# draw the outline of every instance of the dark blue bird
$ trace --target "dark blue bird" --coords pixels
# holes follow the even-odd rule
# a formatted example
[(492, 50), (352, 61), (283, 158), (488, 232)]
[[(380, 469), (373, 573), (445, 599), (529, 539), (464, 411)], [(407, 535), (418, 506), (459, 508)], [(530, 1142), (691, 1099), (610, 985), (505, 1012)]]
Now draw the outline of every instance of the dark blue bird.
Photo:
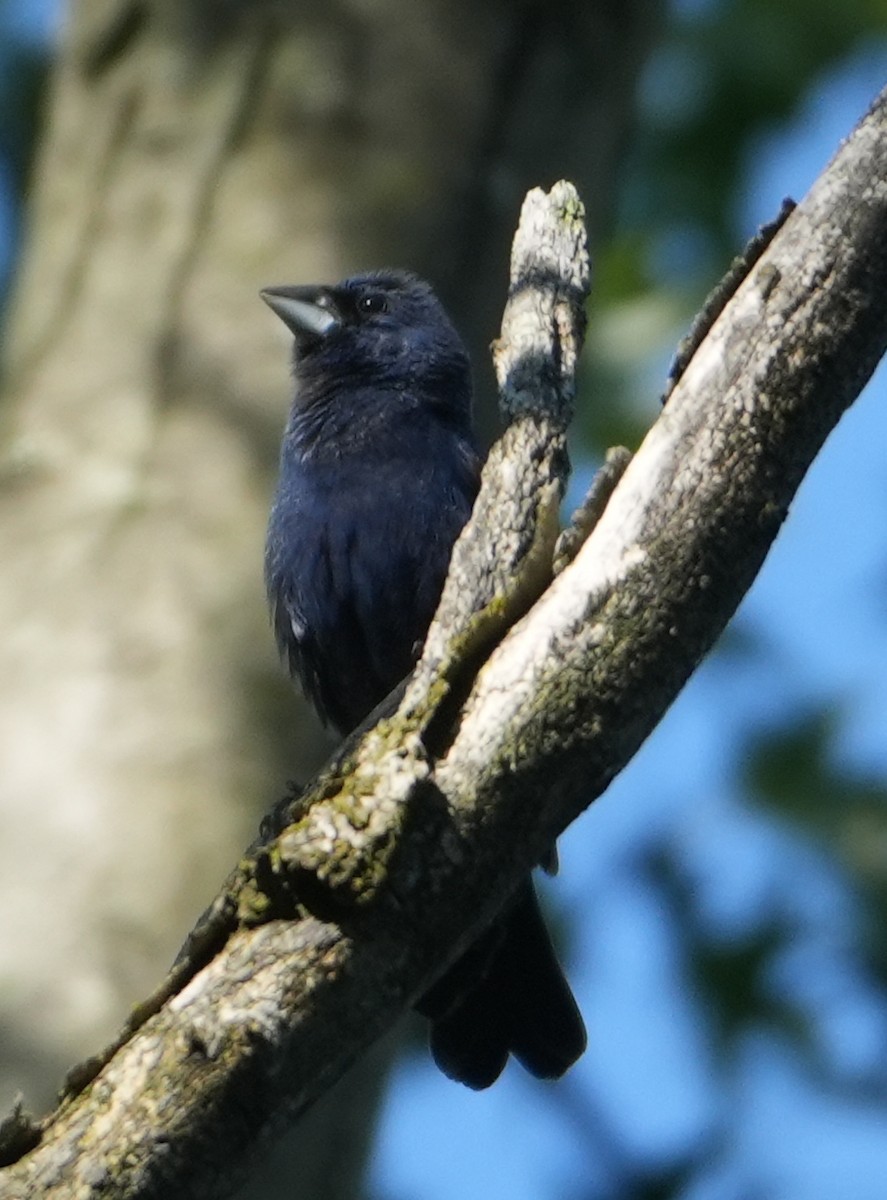
[[(470, 367), (462, 341), (430, 287), (411, 273), (387, 271), (355, 277), (335, 286), (267, 288), (261, 296), (294, 334), (295, 396), (282, 442), (279, 480), (269, 522), (264, 573), (280, 653), (322, 717), (344, 735), (352, 730), (402, 681), (415, 664), (441, 592), (454, 542), (469, 516), (478, 487), (480, 462), (472, 428)], [(511, 1052), (538, 1077), (559, 1077), (585, 1049), (585, 1031), (576, 1004), (556, 959), (529, 879), (504, 915), (424, 997), (418, 1008), (432, 1020), (431, 1046), (436, 1062), (449, 1076), (478, 1089), (497, 1079)]]

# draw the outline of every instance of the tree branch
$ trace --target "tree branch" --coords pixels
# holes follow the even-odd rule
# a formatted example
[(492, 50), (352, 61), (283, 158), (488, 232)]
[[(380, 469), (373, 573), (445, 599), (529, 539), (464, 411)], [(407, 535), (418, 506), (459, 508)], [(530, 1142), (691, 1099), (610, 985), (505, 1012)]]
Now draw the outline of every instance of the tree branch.
[[(316, 1098), (439, 974), (501, 906), (524, 873), (628, 761), (721, 632), (762, 563), (800, 481), (828, 433), (871, 374), (887, 342), (887, 97), (885, 92), (757, 261), (685, 365), (664, 410), (580, 548), (588, 523), (578, 522), (566, 565), (552, 581), (556, 507), (565, 471), (563, 432), (571, 391), (583, 274), (577, 203), (564, 185), (529, 200), (528, 221), (547, 211), (542, 239), (518, 233), (505, 332), (495, 355), (514, 420), (486, 470), (479, 506), (454, 555), (452, 574), (420, 664), (395, 712), (346, 745), (305, 794), (282, 805), (197, 932), (176, 972), (139, 1013), (114, 1054), (92, 1081), (87, 1070), (41, 1127), (18, 1124), (18, 1148), (40, 1142), (0, 1176), (0, 1197), (190, 1197), (223, 1195), (256, 1139)], [(577, 256), (567, 265), (560, 252), (568, 242)]]

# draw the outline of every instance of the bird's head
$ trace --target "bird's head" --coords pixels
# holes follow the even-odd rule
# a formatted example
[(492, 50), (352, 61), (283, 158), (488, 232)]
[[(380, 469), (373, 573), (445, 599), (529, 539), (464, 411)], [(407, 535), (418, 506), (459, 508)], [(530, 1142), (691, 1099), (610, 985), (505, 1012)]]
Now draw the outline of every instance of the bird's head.
[(400, 271), (380, 271), (353, 277), (333, 286), (277, 286), (263, 289), (260, 296), (288, 327), (294, 336), (294, 359), (296, 378), (309, 394), (327, 379), (341, 386), (347, 384), (417, 389), (446, 398), (447, 402), (470, 405), (470, 375), (467, 355), (460, 337), (430, 286), (414, 275)]

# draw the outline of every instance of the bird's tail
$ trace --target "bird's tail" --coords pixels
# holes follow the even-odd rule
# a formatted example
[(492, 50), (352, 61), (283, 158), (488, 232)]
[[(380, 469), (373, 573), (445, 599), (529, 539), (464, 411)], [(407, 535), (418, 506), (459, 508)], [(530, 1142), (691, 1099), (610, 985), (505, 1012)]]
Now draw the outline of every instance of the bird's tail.
[(417, 1005), (418, 1010), (431, 1019), (431, 1049), (436, 1063), (447, 1076), (477, 1090), (488, 1087), (498, 1078), (511, 1053), (537, 1078), (559, 1078), (578, 1058), (586, 1047), (586, 1033), (581, 1014), (556, 956), (538, 904), (532, 881), (527, 879), (509, 910), (467, 951)]

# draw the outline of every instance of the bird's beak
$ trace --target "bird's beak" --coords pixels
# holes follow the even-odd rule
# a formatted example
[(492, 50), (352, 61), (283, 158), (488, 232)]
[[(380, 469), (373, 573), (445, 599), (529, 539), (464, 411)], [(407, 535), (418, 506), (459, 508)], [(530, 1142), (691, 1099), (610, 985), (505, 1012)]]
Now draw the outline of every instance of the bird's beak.
[(329, 289), (317, 286), (274, 286), (260, 290), (260, 296), (272, 310), (290, 329), (299, 345), (303, 345), (316, 339), (324, 337), (341, 323), (341, 318)]

